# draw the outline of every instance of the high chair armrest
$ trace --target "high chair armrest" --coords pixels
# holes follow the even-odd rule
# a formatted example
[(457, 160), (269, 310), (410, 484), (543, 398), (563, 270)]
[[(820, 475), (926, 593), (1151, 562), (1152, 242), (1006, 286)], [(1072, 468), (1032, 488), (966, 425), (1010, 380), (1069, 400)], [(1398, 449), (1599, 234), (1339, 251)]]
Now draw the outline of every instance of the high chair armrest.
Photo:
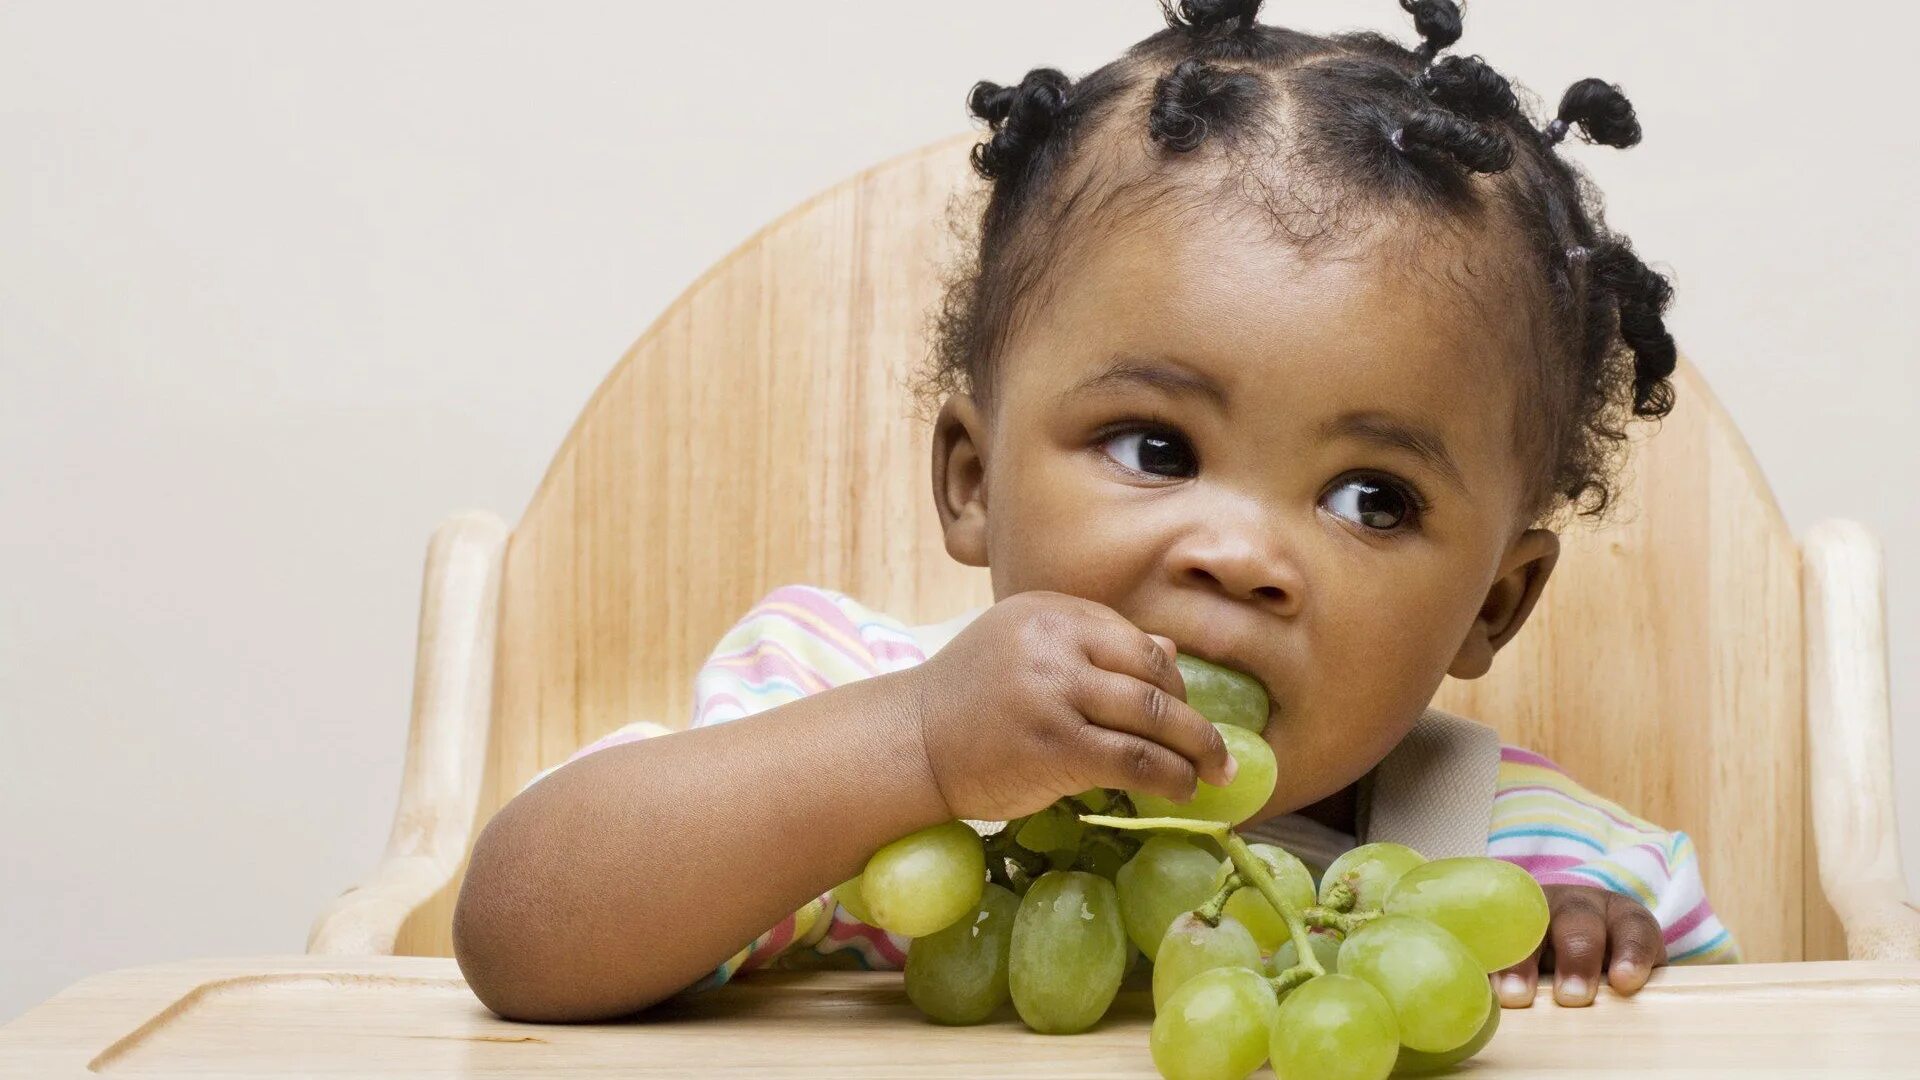
[(314, 923), (306, 946), (310, 954), (388, 955), (407, 915), (451, 881), (464, 858), (480, 791), (490, 719), (502, 566), (509, 529), (497, 516), (471, 511), (446, 520), (434, 533), (427, 552), (418, 634), (412, 713), (399, 801), (385, 853), (372, 875), (331, 902)]
[(1883, 555), (1878, 537), (1860, 522), (1836, 519), (1819, 522), (1809, 530), (1802, 545), (1811, 806), (1822, 889), (1843, 924), (1851, 959), (1920, 959), (1920, 914), (1908, 900), (1897, 834), (1892, 777)]

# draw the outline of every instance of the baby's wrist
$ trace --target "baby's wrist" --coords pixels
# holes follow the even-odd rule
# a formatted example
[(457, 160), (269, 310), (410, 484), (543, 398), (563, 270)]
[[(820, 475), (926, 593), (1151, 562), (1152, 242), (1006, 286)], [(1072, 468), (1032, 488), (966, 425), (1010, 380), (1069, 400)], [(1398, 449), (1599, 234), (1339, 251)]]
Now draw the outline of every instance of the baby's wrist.
[(861, 712), (881, 720), (855, 736), (867, 740), (873, 752), (866, 757), (874, 764), (873, 775), (860, 778), (860, 782), (881, 793), (886, 804), (884, 817), (891, 820), (898, 816), (907, 826), (898, 835), (955, 818), (936, 771), (927, 733), (937, 719), (930, 715), (937, 700), (925, 671), (917, 667), (875, 677), (861, 682), (880, 698)]

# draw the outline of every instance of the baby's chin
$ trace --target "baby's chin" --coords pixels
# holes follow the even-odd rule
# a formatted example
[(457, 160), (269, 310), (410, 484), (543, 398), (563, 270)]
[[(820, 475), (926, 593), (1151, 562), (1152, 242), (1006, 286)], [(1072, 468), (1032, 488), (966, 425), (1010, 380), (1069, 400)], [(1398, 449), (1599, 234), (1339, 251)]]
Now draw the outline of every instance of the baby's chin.
[(1265, 807), (1248, 822), (1300, 812), (1342, 793), (1371, 771), (1412, 729), (1413, 721), (1328, 729), (1317, 721), (1316, 711), (1302, 706), (1277, 709), (1263, 736), (1275, 755), (1277, 770), (1276, 788)]
[(1316, 805), (1337, 792), (1301, 794), (1287, 793), (1276, 790), (1275, 795), (1264, 808), (1245, 823), (1251, 825), (1289, 814), (1298, 813)]
[[(1283, 815), (1311, 810), (1345, 792), (1371, 768), (1371, 763), (1350, 761), (1322, 762), (1301, 759), (1299, 755), (1290, 756), (1277, 755), (1278, 777), (1274, 792), (1265, 806), (1244, 824), (1253, 824)], [(1334, 808), (1326, 807), (1309, 816), (1322, 817), (1334, 812)]]

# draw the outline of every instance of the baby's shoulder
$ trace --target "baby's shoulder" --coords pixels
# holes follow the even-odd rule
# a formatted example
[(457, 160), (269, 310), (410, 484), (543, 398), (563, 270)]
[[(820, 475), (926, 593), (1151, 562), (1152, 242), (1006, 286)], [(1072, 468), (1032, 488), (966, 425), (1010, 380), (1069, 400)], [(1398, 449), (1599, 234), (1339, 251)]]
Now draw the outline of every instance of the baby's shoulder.
[(1569, 771), (1539, 752), (1527, 747), (1502, 741), (1500, 745), (1499, 784), (1503, 791), (1512, 788), (1528, 788), (1565, 794), (1587, 794)]
[(1560, 827), (1579, 822), (1591, 833), (1612, 837), (1610, 844), (1625, 836), (1664, 836), (1666, 831), (1576, 778), (1570, 771), (1532, 749), (1503, 743), (1496, 790), (1495, 821), (1497, 829), (1518, 830), (1529, 824)]
[(759, 712), (806, 696), (880, 674), (905, 669), (923, 662), (926, 654), (907, 623), (837, 590), (806, 584), (784, 584), (766, 593), (741, 616), (716, 644), (696, 675), (694, 727), (705, 726)]

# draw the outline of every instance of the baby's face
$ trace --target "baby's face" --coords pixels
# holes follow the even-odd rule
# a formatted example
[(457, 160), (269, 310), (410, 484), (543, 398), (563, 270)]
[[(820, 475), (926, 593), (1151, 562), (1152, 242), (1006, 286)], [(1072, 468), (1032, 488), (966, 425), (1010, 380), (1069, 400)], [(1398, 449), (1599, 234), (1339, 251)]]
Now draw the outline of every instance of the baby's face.
[(970, 397), (950, 399), (936, 428), (936, 486), (950, 551), (967, 563), (990, 566), (995, 598), (1040, 588), (1096, 600), (1189, 653), (1250, 672), (1268, 687), (1274, 711), (1266, 733), (1281, 764), (1270, 815), (1304, 807), (1356, 781), (1406, 734), (1446, 674), (1477, 678), (1529, 611), (1558, 550), (1553, 536), (1518, 520), (1523, 480), (1512, 446), (1512, 366), (1525, 343), (1523, 326), (1490, 323), (1457, 282), (1475, 280), (1453, 251), (1432, 250), (1426, 258), (1366, 251), (1320, 261), (1208, 219), (1141, 226), (1078, 260), (1007, 348), (991, 422)]

